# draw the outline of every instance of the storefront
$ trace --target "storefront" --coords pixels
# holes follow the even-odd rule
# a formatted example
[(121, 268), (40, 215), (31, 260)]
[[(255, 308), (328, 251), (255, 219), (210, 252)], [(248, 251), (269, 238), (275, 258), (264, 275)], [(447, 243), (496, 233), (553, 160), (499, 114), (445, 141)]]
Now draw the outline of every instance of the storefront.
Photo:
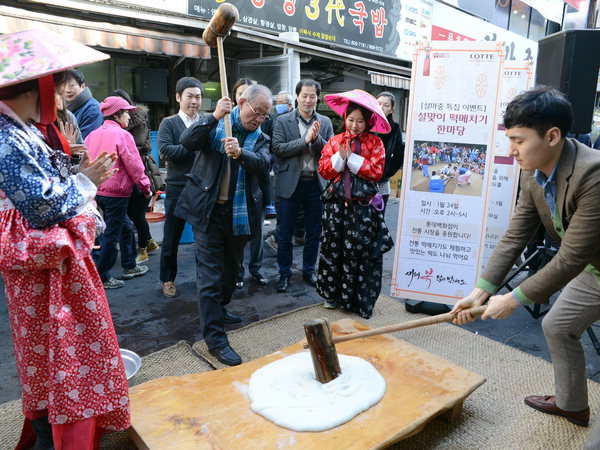
[[(240, 18), (225, 41), (225, 52), (229, 86), (239, 77), (248, 77), (268, 86), (275, 93), (281, 90), (292, 90), (299, 78), (308, 77), (320, 80), (325, 93), (360, 88), (373, 93), (389, 89), (396, 95), (400, 108), (407, 101), (413, 49), (416, 41), (465, 39), (502, 40), (507, 45), (506, 58), (536, 60), (536, 39), (559, 28), (557, 11), (562, 8), (561, 21), (576, 21), (575, 15), (587, 12), (589, 1), (535, 0), (456, 0), (443, 2), (435, 0), (276, 0), (229, 0), (240, 11)], [(206, 86), (203, 110), (210, 110), (221, 94), (215, 53), (202, 42), (201, 35), (222, 0), (122, 0), (118, 2), (85, 0), (6, 0), (0, 8), (0, 26), (7, 32), (39, 26), (44, 26), (111, 54), (111, 60), (83, 68), (89, 85), (98, 100), (118, 87), (133, 93), (133, 98), (150, 106), (152, 126), (155, 130), (163, 116), (175, 112), (174, 87), (176, 80), (183, 76), (197, 76)], [(556, 7), (542, 11), (548, 18), (535, 8), (550, 2)], [(398, 118), (404, 124), (404, 114)]]

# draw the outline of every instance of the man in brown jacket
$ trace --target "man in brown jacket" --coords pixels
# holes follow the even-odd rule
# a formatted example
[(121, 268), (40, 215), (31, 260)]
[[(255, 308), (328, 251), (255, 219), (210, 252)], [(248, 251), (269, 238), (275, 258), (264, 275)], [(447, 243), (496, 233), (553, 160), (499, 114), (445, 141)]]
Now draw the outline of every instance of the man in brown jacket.
[[(600, 233), (600, 153), (566, 136), (571, 126), (573, 114), (570, 103), (560, 92), (546, 87), (537, 87), (519, 95), (507, 106), (504, 123), (510, 143), (510, 153), (518, 162), (522, 170), (519, 200), (508, 229), (495, 249), (491, 258), (475, 288), (468, 296), (457, 303), (452, 312), (456, 314), (455, 323), (462, 324), (473, 319), (462, 309), (483, 304), (489, 298), (489, 305), (482, 318), (502, 319), (508, 317), (520, 305), (535, 303), (548, 303), (549, 297), (558, 290), (564, 289), (543, 320), (542, 326), (552, 359), (555, 377), (555, 395), (529, 396), (524, 399), (527, 405), (545, 413), (561, 416), (580, 426), (588, 426), (589, 414), (584, 352), (579, 338), (584, 330), (600, 318), (600, 247), (598, 240)], [(527, 244), (540, 222), (560, 245), (558, 252), (546, 266), (528, 278), (509, 294), (495, 295), (496, 291)]]

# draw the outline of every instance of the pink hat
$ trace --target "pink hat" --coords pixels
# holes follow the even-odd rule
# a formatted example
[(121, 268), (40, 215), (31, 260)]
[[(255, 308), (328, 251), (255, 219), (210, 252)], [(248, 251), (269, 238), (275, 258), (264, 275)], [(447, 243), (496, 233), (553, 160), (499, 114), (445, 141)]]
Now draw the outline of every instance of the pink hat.
[(108, 117), (112, 115), (121, 110), (134, 110), (137, 108), (131, 105), (124, 99), (120, 97), (116, 96), (110, 96), (105, 99), (100, 105), (100, 110), (104, 117)]
[(368, 129), (373, 132), (385, 134), (391, 132), (391, 127), (376, 98), (364, 91), (359, 89), (335, 94), (329, 94), (324, 97), (325, 101), (334, 112), (343, 118), (347, 107), (350, 102), (357, 104), (364, 107), (373, 112)]

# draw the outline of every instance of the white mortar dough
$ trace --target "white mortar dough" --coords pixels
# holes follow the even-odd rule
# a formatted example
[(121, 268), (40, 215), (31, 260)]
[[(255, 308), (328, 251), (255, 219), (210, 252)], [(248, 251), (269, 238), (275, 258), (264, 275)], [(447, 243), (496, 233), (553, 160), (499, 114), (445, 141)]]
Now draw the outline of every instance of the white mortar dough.
[(251, 409), (276, 424), (297, 431), (323, 431), (345, 423), (381, 400), (386, 390), (386, 383), (384, 379), (370, 363), (361, 358), (338, 354), (342, 374), (329, 383), (323, 384), (316, 380), (312, 360), (309, 352), (301, 352), (284, 358), (269, 364), (254, 372), (250, 379), (248, 394), (251, 401)]

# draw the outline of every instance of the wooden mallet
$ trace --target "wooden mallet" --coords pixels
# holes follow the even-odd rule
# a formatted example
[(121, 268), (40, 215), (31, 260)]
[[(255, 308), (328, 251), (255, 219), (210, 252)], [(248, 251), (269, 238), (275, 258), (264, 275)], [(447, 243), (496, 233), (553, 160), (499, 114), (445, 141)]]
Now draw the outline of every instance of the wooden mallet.
[[(226, 3), (222, 3), (218, 8), (203, 33), (202, 38), (210, 47), (217, 48), (220, 78), (221, 92), (221, 97), (229, 97), (226, 72), (225, 60), (223, 46), (223, 41), (230, 31), (233, 26), (239, 18), (239, 14), (237, 8), (233, 5)], [(227, 137), (232, 137), (232, 131), (230, 115), (226, 114), (224, 118), (225, 131)]]
[[(324, 318), (308, 320), (304, 326), (307, 342), (303, 347), (310, 349), (317, 380), (322, 383), (326, 383), (336, 378), (341, 372), (335, 344), (351, 340), (400, 331), (416, 328), (424, 326), (452, 321), (456, 315), (448, 313), (391, 325), (351, 334), (336, 336), (332, 336), (328, 321)], [(488, 305), (484, 305), (466, 310), (472, 317), (476, 317), (484, 313)]]

